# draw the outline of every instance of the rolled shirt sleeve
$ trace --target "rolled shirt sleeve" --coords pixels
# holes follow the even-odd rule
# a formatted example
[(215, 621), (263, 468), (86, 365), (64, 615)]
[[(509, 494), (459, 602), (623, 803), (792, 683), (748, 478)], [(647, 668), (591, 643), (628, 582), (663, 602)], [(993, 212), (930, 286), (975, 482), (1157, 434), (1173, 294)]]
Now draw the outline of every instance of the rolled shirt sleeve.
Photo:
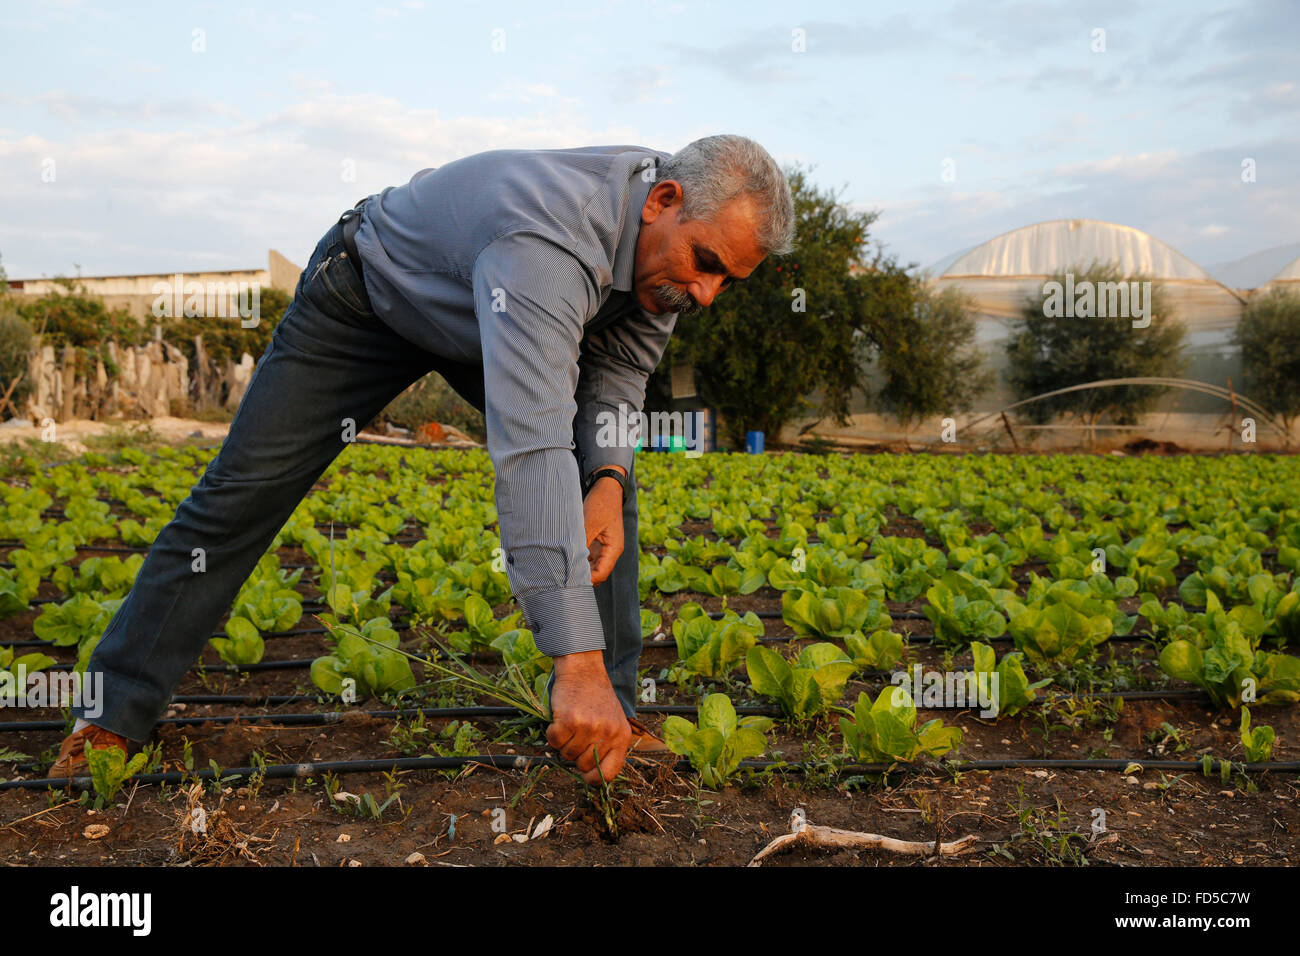
[(577, 411), (574, 431), (584, 477), (603, 466), (618, 465), (630, 474), (637, 439), (647, 437), (638, 433), (635, 426), (643, 409), (647, 379), (659, 363), (675, 326), (677, 314), (652, 315), (636, 307), (618, 320), (587, 336), (579, 360), (580, 376), (577, 392)]
[(578, 465), (573, 453), (579, 352), (585, 319), (596, 311), (599, 295), (587, 268), (572, 253), (535, 234), (520, 232), (499, 237), (480, 252), (473, 269), (473, 291), (482, 347), (488, 451), (495, 471), (495, 498), (508, 578), (541, 652), (554, 656), (604, 649), (604, 635), (590, 575)]

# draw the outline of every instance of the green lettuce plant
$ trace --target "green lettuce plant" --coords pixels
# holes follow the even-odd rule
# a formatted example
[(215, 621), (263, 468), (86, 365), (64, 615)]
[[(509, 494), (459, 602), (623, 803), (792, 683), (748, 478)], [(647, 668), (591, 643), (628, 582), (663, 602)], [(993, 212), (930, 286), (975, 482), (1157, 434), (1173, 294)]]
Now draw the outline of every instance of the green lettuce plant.
[[(290, 587), (286, 587), (277, 580), (264, 578), (242, 587), (232, 606), (232, 616), (246, 618), (257, 630), (273, 633), (291, 629), (302, 618), (302, 596)], [(330, 601), (331, 607), (336, 607), (337, 594), (332, 594)]]
[(737, 771), (742, 760), (760, 756), (768, 749), (764, 733), (774, 724), (770, 717), (748, 716), (738, 720), (732, 701), (725, 694), (715, 693), (707, 696), (697, 707), (698, 725), (676, 715), (666, 717), (662, 729), (663, 739), (673, 752), (688, 759), (706, 787), (717, 790), (723, 788)]
[(944, 726), (942, 719), (934, 718), (917, 727), (917, 711), (911, 697), (902, 686), (891, 685), (884, 688), (874, 702), (867, 693), (860, 693), (853, 709), (835, 708), (845, 715), (839, 721), (846, 751), (852, 759), (867, 763), (885, 763), (910, 762), (923, 755), (941, 757), (961, 744), (964, 735), (959, 728)]
[(54, 658), (39, 652), (28, 653), (16, 656), (14, 648), (10, 647), (0, 647), (0, 671), (7, 670), (16, 677), (21, 666), (29, 674), (44, 670), (58, 663)]
[(1271, 759), (1275, 737), (1274, 729), (1270, 726), (1263, 725), (1251, 728), (1251, 714), (1249, 708), (1243, 707), (1240, 728), (1240, 737), (1246, 756), (1247, 762), (1256, 763), (1266, 762)]
[(532, 631), (526, 628), (515, 628), (503, 632), (491, 640), (490, 646), (501, 652), (506, 666), (515, 669), (523, 680), (531, 683), (540, 676), (549, 674), (553, 668), (553, 659), (541, 652), (536, 646)]
[(641, 636), (644, 639), (650, 637), (658, 632), (662, 624), (662, 616), (657, 612), (644, 608), (640, 610)]
[(983, 583), (950, 571), (945, 573), (940, 581), (925, 591), (928, 603), (922, 611), (934, 626), (934, 641), (941, 647), (963, 647), (973, 639), (998, 637), (1007, 630), (1007, 621), (1000, 608), (1014, 601), (1014, 595), (1009, 592), (990, 588)]
[(386, 618), (367, 621), (359, 630), (351, 625), (323, 622), (337, 642), (334, 653), (314, 660), (310, 672), (311, 679), (318, 688), (330, 694), (340, 694), (345, 678), (355, 679), (357, 697), (380, 696), (386, 693), (403, 691), (415, 686), (415, 678), (406, 656), (398, 649), (399, 637)]
[(718, 564), (707, 570), (692, 565), (678, 564), (674, 570), (684, 582), (687, 589), (709, 595), (718, 596), (753, 593), (765, 584), (765, 577), (762, 571), (755, 567), (742, 569), (723, 564)]
[(877, 629), (868, 636), (860, 633), (847, 634), (843, 639), (847, 651), (857, 669), (863, 671), (874, 671), (891, 669), (902, 659), (904, 651), (904, 640), (902, 636), (886, 629)]
[(265, 644), (257, 627), (244, 616), (231, 616), (223, 627), (226, 637), (213, 637), (209, 641), (224, 661), (230, 664), (241, 667), (260, 662), (264, 656)]
[(464, 653), (471, 653), (484, 650), (493, 646), (493, 641), (507, 632), (517, 629), (522, 618), (522, 612), (517, 611), (500, 620), (495, 618), (492, 608), (484, 598), (473, 592), (466, 596), (464, 603), (465, 630), (451, 632), (447, 637), (448, 643), (455, 649)]
[(819, 643), (804, 647), (793, 666), (781, 654), (760, 645), (750, 648), (746, 657), (748, 675), (755, 692), (777, 699), (785, 714), (794, 719), (807, 719), (827, 711), (842, 697), (846, 683), (857, 668), (839, 647), (828, 643)]
[(999, 661), (992, 646), (979, 642), (972, 642), (971, 647), (974, 660), (973, 670), (977, 674), (995, 675), (997, 679), (996, 686), (996, 703), (998, 716), (1011, 716), (1021, 711), (1038, 697), (1037, 691), (1051, 683), (1050, 678), (1030, 683), (1023, 670), (1023, 654), (1019, 652), (1008, 653)]
[(1012, 617), (1009, 628), (1018, 650), (1024, 653), (1025, 657), (1036, 664), (1069, 664), (1094, 656), (1097, 647), (1113, 634), (1113, 621), (1104, 613), (1090, 615), (1068, 603), (1063, 602), (1044, 607), (1026, 607)]
[(1205, 648), (1187, 640), (1172, 640), (1160, 653), (1159, 662), (1161, 669), (1168, 675), (1204, 688), (1218, 707), (1238, 707), (1248, 696), (1262, 704), (1300, 701), (1300, 659), (1290, 655), (1253, 650), (1248, 639), (1237, 629), (1213, 634)]
[(110, 803), (128, 779), (145, 768), (150, 758), (150, 752), (146, 750), (136, 754), (128, 761), (124, 750), (119, 747), (95, 748), (86, 740), (85, 752), (94, 789), (98, 798), (98, 803), (102, 806)]
[(782, 618), (797, 634), (822, 638), (841, 638), (851, 634), (886, 629), (892, 624), (892, 618), (881, 600), (853, 588), (841, 587), (814, 589), (796, 588), (786, 590), (782, 596)]
[(0, 568), (0, 619), (14, 615), (30, 608), (30, 600), (37, 595), (40, 581), (39, 573), (35, 577), (35, 585), (32, 586), (30, 578), (26, 578), (19, 572)]
[(1169, 546), (1168, 536), (1152, 535), (1141, 535), (1131, 539), (1123, 545), (1111, 544), (1105, 548), (1108, 565), (1123, 570), (1125, 574), (1135, 580), (1139, 590), (1160, 593), (1174, 586), (1177, 581), (1173, 570), (1180, 561), (1176, 551)]
[(127, 593), (144, 562), (143, 554), (133, 554), (125, 560), (115, 557), (88, 557), (75, 567), (66, 564), (56, 568), (50, 580), (64, 594), (88, 594), (99, 599), (122, 598)]
[(764, 633), (764, 625), (754, 612), (748, 612), (742, 617), (733, 610), (726, 609), (722, 618), (714, 620), (698, 602), (688, 602), (679, 608), (671, 630), (677, 647), (679, 662), (670, 670), (669, 677), (681, 682), (684, 677), (692, 675), (715, 679), (724, 679), (744, 660), (747, 653)]
[(87, 594), (79, 594), (60, 604), (46, 604), (33, 624), (33, 631), (37, 637), (51, 642), (56, 646), (74, 646), (91, 637), (97, 637), (107, 625), (123, 599), (98, 601)]

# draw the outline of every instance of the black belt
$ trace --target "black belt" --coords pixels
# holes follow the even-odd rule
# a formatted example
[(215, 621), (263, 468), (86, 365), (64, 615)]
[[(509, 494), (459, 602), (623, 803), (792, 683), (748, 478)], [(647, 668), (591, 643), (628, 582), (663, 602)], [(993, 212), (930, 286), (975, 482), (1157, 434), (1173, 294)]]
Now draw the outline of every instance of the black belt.
[(360, 207), (367, 201), (363, 199), (354, 208), (347, 211), (340, 219), (342, 226), (342, 239), (347, 256), (351, 261), (358, 277), (362, 277), (362, 263), (355, 242), (355, 236), (360, 224)]

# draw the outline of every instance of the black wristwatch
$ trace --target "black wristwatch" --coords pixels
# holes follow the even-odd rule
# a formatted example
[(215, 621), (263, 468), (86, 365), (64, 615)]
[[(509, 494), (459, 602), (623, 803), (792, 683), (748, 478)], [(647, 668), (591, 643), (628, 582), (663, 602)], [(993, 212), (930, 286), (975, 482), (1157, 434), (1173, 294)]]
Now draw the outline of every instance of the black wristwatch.
[(585, 499), (591, 489), (601, 477), (608, 476), (617, 480), (622, 489), (622, 499), (625, 504), (628, 489), (626, 476), (616, 469), (611, 467), (602, 467), (593, 472), (587, 480), (583, 490), (583, 498)]

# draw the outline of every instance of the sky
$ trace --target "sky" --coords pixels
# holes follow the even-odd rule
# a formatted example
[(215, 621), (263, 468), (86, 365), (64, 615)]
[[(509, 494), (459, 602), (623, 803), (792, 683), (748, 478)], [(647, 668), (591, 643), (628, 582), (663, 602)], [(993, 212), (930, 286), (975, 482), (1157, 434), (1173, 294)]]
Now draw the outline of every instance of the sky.
[(779, 2), (458, 2), (389, 0), (388, 5), (0, 1), (5, 50), (0, 99), (0, 261), (11, 278), (264, 268), (269, 247), (301, 265), (332, 221), (356, 200), (456, 158), (492, 148), (548, 148), (623, 143), (674, 151), (697, 137), (726, 131), (753, 137), (783, 164), (799, 164), (854, 210), (878, 212), (870, 234), (901, 262), (922, 267), (1019, 226), (1058, 218), (1092, 218), (1143, 229), (1206, 267), (1300, 241), (1300, 0), (1147, 3), (1010, 0), (887, 3)]

